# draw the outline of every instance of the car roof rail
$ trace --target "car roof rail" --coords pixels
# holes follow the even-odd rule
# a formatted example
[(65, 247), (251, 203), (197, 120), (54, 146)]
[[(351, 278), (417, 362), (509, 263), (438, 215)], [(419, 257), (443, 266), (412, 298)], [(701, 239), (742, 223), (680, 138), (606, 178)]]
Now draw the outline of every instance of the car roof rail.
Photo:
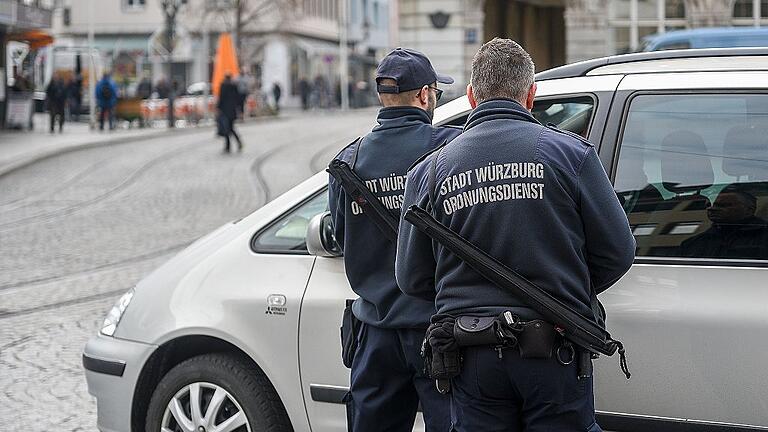
[(608, 65), (668, 59), (698, 58), (740, 56), (755, 56), (768, 55), (768, 47), (747, 47), (745, 48), (715, 48), (675, 50), (644, 52), (627, 54), (605, 57), (583, 61), (554, 68), (537, 73), (535, 77), (536, 81), (578, 77), (583, 76), (594, 69)]

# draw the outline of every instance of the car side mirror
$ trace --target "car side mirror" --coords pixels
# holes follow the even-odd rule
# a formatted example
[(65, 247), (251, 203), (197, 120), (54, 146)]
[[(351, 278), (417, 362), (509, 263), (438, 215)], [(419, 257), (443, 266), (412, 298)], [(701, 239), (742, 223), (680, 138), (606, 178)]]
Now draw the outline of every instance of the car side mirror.
[(337, 257), (342, 256), (342, 251), (334, 239), (330, 212), (325, 212), (314, 216), (310, 221), (307, 228), (306, 243), (308, 252), (312, 255), (323, 257)]

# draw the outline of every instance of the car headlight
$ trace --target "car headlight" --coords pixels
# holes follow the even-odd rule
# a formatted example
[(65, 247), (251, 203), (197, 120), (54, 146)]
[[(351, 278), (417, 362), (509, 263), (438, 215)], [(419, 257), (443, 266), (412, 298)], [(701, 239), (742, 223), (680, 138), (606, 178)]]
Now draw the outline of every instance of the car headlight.
[(135, 293), (135, 288), (131, 288), (130, 290), (120, 297), (111, 309), (105, 318), (101, 329), (101, 333), (108, 336), (113, 336), (120, 321), (124, 313), (131, 301)]

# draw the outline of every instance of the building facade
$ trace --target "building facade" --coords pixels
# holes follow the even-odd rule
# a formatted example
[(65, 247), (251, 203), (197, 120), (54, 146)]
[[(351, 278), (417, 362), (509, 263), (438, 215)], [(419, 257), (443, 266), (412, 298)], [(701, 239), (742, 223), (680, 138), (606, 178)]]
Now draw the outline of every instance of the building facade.
[[(162, 80), (176, 82), (180, 90), (193, 83), (208, 81), (212, 70), (217, 38), (223, 32), (231, 32), (237, 47), (240, 66), (253, 76), (256, 86), (268, 93), (276, 82), (283, 90), (283, 101), (289, 105), (298, 105), (300, 101), (300, 87), (303, 80), (322, 89), (318, 103), (330, 105), (337, 99), (339, 76), (340, 3), (336, 0), (276, 0), (269, 2), (250, 0), (185, 0), (178, 11), (173, 53), (168, 53), (165, 40), (165, 16), (161, 6), (162, 0), (64, 0), (54, 22), (57, 49), (61, 52), (87, 46), (88, 27), (92, 15), (95, 42), (105, 69), (112, 71), (117, 81), (129, 90), (143, 77), (150, 77), (154, 84)], [(353, 80), (362, 79), (369, 74), (374, 61), (389, 47), (389, 0), (350, 0), (347, 23), (350, 57), (350, 67)], [(239, 15), (236, 11), (238, 3), (242, 5)], [(167, 65), (169, 54), (171, 59), (170, 70)], [(91, 13), (89, 5), (95, 5)]]
[(671, 30), (718, 26), (768, 26), (768, 0), (399, 0), (396, 13), (398, 21), (398, 44), (420, 49), (429, 55), (437, 68), (453, 76), (458, 84), (446, 88), (450, 95), (462, 94), (470, 76), (471, 59), (481, 44), (497, 36), (515, 39), (531, 53), (538, 71), (571, 62), (609, 55), (638, 51), (642, 48), (642, 37)]

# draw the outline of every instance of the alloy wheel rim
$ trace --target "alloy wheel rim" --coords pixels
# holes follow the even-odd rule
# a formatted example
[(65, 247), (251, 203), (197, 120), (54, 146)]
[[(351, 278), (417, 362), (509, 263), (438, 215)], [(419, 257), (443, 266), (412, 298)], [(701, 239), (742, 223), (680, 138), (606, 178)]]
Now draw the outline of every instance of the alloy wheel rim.
[(233, 396), (225, 389), (215, 384), (204, 382), (195, 382), (185, 386), (176, 393), (169, 401), (164, 413), (161, 425), (161, 432), (251, 432), (250, 424), (241, 406)]

